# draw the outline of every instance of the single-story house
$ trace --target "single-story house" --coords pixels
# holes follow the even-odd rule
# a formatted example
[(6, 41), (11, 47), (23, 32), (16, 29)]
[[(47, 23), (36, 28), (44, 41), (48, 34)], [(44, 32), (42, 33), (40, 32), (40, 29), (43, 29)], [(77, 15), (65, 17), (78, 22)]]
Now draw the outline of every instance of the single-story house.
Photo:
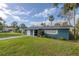
[(26, 35), (29, 36), (36, 36), (40, 33), (38, 33), (39, 30), (43, 30), (43, 34), (48, 37), (57, 38), (63, 38), (67, 40), (69, 40), (69, 36), (70, 32), (69, 33), (70, 26), (62, 27), (63, 26), (58, 27), (54, 26), (44, 26), (46, 27), (40, 26), (34, 26), (26, 28)]
[(4, 26), (6, 27), (2, 27), (4, 28), (0, 30), (0, 32), (10, 32), (14, 29), (10, 26)]

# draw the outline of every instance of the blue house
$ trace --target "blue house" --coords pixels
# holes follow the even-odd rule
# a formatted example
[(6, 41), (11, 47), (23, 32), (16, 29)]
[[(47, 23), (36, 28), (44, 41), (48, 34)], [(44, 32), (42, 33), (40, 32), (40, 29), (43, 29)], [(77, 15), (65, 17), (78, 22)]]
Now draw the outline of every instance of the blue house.
[(70, 27), (69, 26), (61, 27), (63, 26), (58, 27), (54, 26), (44, 26), (46, 27), (41, 26), (37, 27), (39, 26), (34, 26), (27, 28), (26, 31), (27, 36), (37, 36), (38, 35), (38, 31), (41, 30), (43, 30), (43, 35), (47, 36), (46, 37), (56, 38), (60, 39), (58, 38), (63, 38), (67, 40), (69, 40), (69, 36), (70, 32), (69, 31)]

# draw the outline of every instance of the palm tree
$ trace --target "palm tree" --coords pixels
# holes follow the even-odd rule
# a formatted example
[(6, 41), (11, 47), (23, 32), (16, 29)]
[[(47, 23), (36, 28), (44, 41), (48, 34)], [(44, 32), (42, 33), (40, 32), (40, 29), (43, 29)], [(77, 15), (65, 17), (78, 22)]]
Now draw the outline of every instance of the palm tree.
[(67, 3), (65, 4), (64, 5), (64, 12), (65, 14), (70, 11), (73, 11), (74, 15), (73, 13), (74, 25), (74, 39), (76, 39), (76, 31), (75, 24), (76, 26), (75, 21), (75, 17), (76, 11), (75, 10), (79, 5), (79, 4), (73, 3)]
[(52, 26), (52, 22), (54, 19), (53, 15), (52, 15), (48, 17), (50, 22), (51, 22), (51, 26)]
[[(79, 8), (79, 4), (77, 3), (65, 3), (64, 6), (64, 8), (62, 9), (64, 13), (65, 16), (69, 16), (69, 18), (70, 16), (66, 14), (70, 11), (73, 11), (73, 15), (74, 23), (74, 39), (76, 39), (76, 32), (75, 28), (76, 30), (75, 25), (75, 15), (76, 11), (75, 10), (78, 6)], [(70, 18), (69, 19), (68, 17), (69, 25), (70, 23)], [(58, 5), (59, 4), (54, 5), (57, 7)]]
[(53, 5), (54, 7), (58, 7), (59, 3), (54, 3)]
[(41, 23), (41, 26), (46, 26), (46, 24), (45, 23)]

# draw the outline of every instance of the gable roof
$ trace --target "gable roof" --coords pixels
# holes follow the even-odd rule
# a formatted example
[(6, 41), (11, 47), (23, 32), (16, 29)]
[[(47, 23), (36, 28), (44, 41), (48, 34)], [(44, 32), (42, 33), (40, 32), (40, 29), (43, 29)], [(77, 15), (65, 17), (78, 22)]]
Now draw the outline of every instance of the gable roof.
[(41, 29), (46, 30), (57, 29), (71, 29), (69, 28), (73, 26), (64, 26), (66, 27), (58, 26), (59, 27), (55, 26), (34, 26), (26, 28), (28, 30), (36, 30)]

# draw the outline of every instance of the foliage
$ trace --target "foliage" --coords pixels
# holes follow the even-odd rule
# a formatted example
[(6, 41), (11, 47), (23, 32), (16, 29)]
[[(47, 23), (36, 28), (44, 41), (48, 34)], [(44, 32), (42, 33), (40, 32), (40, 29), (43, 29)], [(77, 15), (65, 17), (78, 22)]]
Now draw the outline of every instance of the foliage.
[(44, 35), (44, 30), (38, 30), (38, 37), (43, 37)]
[(78, 33), (79, 31), (79, 17), (76, 25), (76, 26)]
[(48, 17), (50, 22), (51, 22), (51, 26), (52, 24), (53, 19), (54, 21), (54, 16), (52, 15), (51, 15)]
[(46, 26), (46, 24), (45, 23), (41, 23), (41, 26)]
[(54, 27), (55, 26), (61, 26), (60, 23), (55, 23)]
[[(0, 30), (3, 30), (3, 24), (0, 22)], [(2, 17), (0, 17), (0, 21), (4, 21), (3, 20)]]
[(54, 19), (53, 15), (50, 15), (49, 17), (49, 21), (53, 21)]
[(58, 39), (60, 40), (66, 40), (62, 37), (60, 38)]
[(11, 24), (13, 28), (16, 28), (17, 24), (17, 22), (15, 21), (13, 22), (11, 23), (13, 24)]
[(78, 40), (79, 38), (79, 17), (76, 24), (76, 36)]
[(54, 8), (55, 7), (58, 7), (59, 3), (53, 3)]
[(20, 28), (21, 27), (17, 26), (16, 25), (15, 32), (20, 33)]
[(20, 27), (23, 29), (27, 26), (23, 23), (19, 25), (21, 26)]
[[(73, 15), (74, 23), (74, 39), (76, 39), (76, 34), (75, 21), (75, 12), (76, 14), (75, 9), (79, 7), (79, 4), (75, 3), (65, 3), (64, 6), (64, 15), (66, 15), (69, 11), (73, 11)], [(68, 18), (69, 23), (70, 23), (70, 19)], [(69, 15), (68, 14), (68, 16), (69, 16)]]
[(19, 28), (17, 22), (15, 20), (14, 23), (13, 21), (11, 25), (13, 28), (13, 32), (18, 32)]
[(0, 30), (3, 30), (3, 25), (0, 21)]
[(76, 8), (76, 3), (65, 3), (64, 6), (64, 14), (65, 14), (70, 10), (72, 10)]
[(20, 27), (21, 33), (25, 33), (26, 26), (23, 22), (21, 25), (20, 23)]

